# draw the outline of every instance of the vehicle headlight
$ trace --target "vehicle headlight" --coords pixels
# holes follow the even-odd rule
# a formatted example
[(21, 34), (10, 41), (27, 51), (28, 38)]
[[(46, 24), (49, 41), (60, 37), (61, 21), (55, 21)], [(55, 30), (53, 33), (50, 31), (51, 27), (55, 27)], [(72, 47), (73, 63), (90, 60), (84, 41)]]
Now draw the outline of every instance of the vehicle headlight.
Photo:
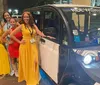
[(83, 60), (84, 64), (90, 64), (93, 60), (94, 62), (95, 57), (91, 55), (86, 55)]

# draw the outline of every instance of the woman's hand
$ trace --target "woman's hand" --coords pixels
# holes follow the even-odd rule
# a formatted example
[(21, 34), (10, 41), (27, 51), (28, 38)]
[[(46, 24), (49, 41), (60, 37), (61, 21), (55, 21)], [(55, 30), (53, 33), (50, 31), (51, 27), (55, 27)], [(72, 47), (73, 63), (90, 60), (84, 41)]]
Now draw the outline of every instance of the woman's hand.
[(6, 43), (10, 44), (13, 44), (13, 41), (11, 40)]
[(2, 43), (2, 39), (0, 37), (0, 43)]
[(7, 40), (4, 38), (0, 38), (0, 41), (3, 43), (7, 43)]
[(45, 36), (48, 38), (53, 39), (57, 39), (55, 37), (49, 36)]
[(25, 40), (21, 40), (20, 43), (21, 44), (25, 44), (27, 42)]

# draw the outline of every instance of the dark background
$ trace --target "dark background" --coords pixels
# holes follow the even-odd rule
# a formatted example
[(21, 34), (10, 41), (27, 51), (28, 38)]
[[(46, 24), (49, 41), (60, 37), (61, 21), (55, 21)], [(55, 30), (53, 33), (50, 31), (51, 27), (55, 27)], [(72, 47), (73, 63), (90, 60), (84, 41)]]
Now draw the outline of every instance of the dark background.
[(36, 0), (8, 0), (8, 8), (15, 9), (23, 10), (24, 9), (30, 7), (34, 5), (33, 2)]
[(43, 5), (46, 4), (51, 4), (55, 1), (60, 1), (58, 0), (7, 0), (8, 6), (8, 8), (15, 9), (15, 8), (21, 10), (22, 10), (26, 8), (37, 6)]
[(9, 9), (13, 9), (11, 10), (18, 9), (19, 13), (19, 14), (23, 14), (22, 13), (24, 9), (36, 6), (40, 5), (40, 1), (47, 1), (45, 0), (7, 0), (8, 8)]

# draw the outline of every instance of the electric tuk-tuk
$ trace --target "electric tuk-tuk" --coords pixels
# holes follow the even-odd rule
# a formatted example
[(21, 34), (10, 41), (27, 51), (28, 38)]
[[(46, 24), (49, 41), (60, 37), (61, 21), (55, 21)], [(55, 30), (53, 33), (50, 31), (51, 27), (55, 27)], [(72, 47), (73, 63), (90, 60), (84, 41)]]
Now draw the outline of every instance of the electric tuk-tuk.
[(47, 5), (29, 8), (24, 10), (29, 11), (32, 13), (35, 22), (38, 27), (45, 35), (53, 37), (54, 38), (48, 38), (48, 37), (40, 39), (39, 46), (40, 54), (39, 52), (40, 58), (40, 66), (49, 78), (49, 79), (54, 81), (56, 85), (100, 85), (100, 8), (98, 7), (94, 7), (81, 5), (77, 5), (59, 4), (54, 4), (50, 5)]

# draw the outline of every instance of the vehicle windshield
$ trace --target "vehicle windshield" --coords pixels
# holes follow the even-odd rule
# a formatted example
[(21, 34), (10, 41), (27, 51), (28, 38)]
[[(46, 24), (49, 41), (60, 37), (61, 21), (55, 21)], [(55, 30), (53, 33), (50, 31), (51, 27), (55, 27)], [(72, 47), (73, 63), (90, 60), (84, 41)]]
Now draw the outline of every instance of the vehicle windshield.
[(96, 8), (87, 8), (83, 7), (81, 8), (62, 8), (63, 13), (64, 12), (66, 19), (68, 22), (73, 38), (72, 41), (73, 39), (73, 45), (77, 47), (81, 47), (92, 46), (100, 45), (100, 9)]

